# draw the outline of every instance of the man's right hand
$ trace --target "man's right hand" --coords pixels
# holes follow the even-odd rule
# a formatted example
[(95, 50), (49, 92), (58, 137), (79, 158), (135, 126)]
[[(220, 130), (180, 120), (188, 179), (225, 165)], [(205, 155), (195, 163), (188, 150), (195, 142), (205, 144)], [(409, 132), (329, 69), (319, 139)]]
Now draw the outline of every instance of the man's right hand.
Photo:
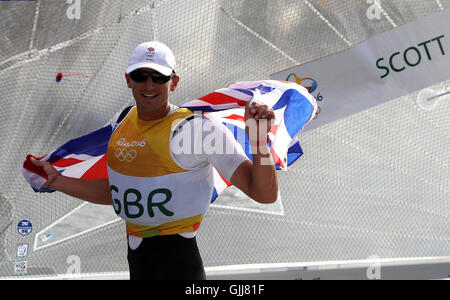
[(107, 178), (101, 179), (95, 179), (89, 180), (64, 176), (58, 172), (56, 168), (47, 161), (41, 161), (30, 157), (31, 163), (35, 166), (43, 169), (48, 176), (48, 180), (43, 186), (43, 187), (59, 191), (76, 198), (96, 204), (111, 205), (112, 201), (110, 190), (109, 182)]

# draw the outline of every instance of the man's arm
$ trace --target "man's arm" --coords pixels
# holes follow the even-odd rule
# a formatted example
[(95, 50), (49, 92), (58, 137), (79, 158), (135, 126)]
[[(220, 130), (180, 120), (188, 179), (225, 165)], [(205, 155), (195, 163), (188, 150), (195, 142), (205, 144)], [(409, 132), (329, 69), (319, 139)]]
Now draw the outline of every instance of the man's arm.
[[(274, 165), (267, 165), (261, 164), (261, 156), (253, 154), (253, 162), (248, 160), (242, 163), (233, 174), (231, 181), (232, 184), (240, 189), (252, 199), (260, 203), (272, 203), (277, 200), (278, 190), (278, 181), (276, 171)], [(262, 156), (265, 160), (268, 156)]]
[(112, 201), (108, 179), (87, 180), (67, 177), (62, 175), (48, 162), (36, 160), (31, 157), (31, 161), (35, 166), (40, 167), (48, 174), (48, 180), (44, 185), (45, 187), (59, 191), (76, 198), (96, 204), (111, 205)]
[(248, 103), (245, 109), (245, 117), (247, 125), (247, 132), (252, 148), (252, 154), (253, 162), (248, 160), (242, 163), (233, 174), (230, 180), (232, 184), (240, 189), (252, 199), (260, 203), (272, 203), (276, 201), (278, 193), (278, 181), (275, 167), (268, 146), (267, 135), (272, 126), (272, 121), (275, 117), (273, 110), (264, 104), (255, 102), (250, 109)]

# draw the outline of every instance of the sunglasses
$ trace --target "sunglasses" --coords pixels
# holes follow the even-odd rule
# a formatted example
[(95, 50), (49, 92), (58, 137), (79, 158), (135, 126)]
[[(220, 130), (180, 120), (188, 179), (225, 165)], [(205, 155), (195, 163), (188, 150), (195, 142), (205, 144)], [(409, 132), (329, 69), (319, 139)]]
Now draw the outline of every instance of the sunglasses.
[(148, 77), (151, 77), (153, 83), (162, 84), (166, 83), (175, 75), (173, 74), (166, 76), (158, 72), (141, 70), (138, 69), (130, 73), (129, 75), (132, 80), (139, 83), (142, 83), (147, 81)]

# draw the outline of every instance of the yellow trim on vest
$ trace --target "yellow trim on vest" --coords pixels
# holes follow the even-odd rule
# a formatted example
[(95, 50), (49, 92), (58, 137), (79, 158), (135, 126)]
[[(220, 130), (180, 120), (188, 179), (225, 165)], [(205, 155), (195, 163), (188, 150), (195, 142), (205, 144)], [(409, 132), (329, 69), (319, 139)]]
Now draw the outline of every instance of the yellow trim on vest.
[(192, 217), (174, 221), (163, 224), (156, 226), (144, 226), (126, 222), (127, 234), (145, 238), (160, 235), (169, 235), (196, 231), (199, 227), (202, 220), (202, 216), (200, 213), (199, 215)]
[(191, 110), (184, 108), (179, 109), (175, 112), (159, 120), (147, 121), (140, 120), (137, 115), (137, 110), (135, 106), (126, 118), (112, 134), (108, 147), (107, 163), (110, 168), (123, 175), (139, 177), (155, 177), (188, 171), (175, 164), (170, 154), (170, 138), (172, 130), (172, 126), (177, 124), (183, 119), (194, 113)]

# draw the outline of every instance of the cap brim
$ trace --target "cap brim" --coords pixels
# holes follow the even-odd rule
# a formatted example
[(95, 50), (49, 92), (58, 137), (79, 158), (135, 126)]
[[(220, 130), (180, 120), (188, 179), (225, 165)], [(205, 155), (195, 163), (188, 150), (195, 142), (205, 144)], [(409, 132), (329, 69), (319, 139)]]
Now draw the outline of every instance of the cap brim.
[(147, 68), (152, 69), (166, 76), (167, 76), (171, 75), (174, 70), (172, 68), (163, 66), (158, 64), (146, 62), (142, 62), (144, 63), (137, 63), (127, 67), (126, 73), (128, 74), (134, 71), (135, 70), (143, 68)]

